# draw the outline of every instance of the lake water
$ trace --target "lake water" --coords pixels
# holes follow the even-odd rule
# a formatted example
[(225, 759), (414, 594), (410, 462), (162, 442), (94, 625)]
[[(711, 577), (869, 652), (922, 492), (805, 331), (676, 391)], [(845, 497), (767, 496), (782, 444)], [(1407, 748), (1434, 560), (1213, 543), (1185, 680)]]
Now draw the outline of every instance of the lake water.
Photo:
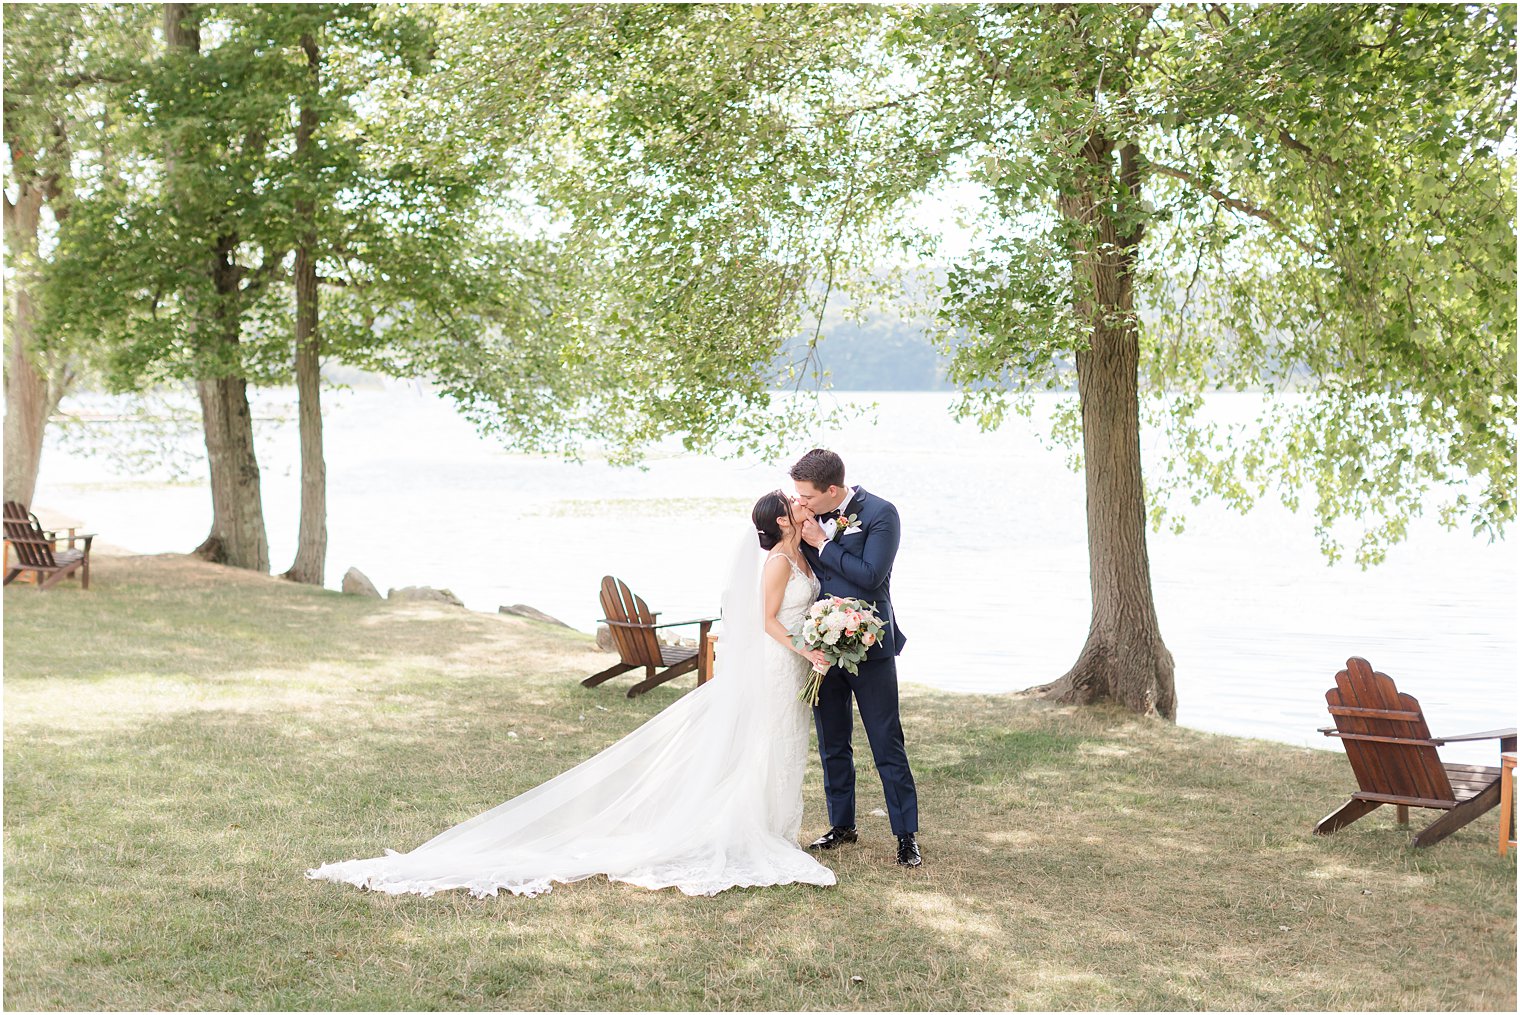
[[(450, 588), (475, 610), (525, 602), (588, 632), (595, 628), (600, 577), (617, 574), (668, 620), (715, 614), (728, 555), (756, 495), (788, 484), (783, 464), (664, 452), (638, 470), (513, 454), (480, 437), (445, 401), (399, 386), (324, 393), (329, 504), (328, 585), (356, 565), (380, 587), (427, 585)], [(1328, 722), (1323, 695), (1348, 656), (1361, 654), (1421, 700), (1436, 735), (1515, 725), (1517, 581), (1520, 564), (1513, 541), (1491, 544), (1419, 519), (1385, 564), (1363, 572), (1350, 562), (1328, 566), (1314, 538), (1312, 521), (1272, 503), (1241, 516), (1213, 503), (1192, 509), (1185, 534), (1150, 534), (1154, 589), (1163, 637), (1175, 657), (1180, 723), (1202, 729), (1338, 750), (1314, 730)], [(951, 419), (947, 393), (840, 395), (879, 402), (879, 416), (827, 436), (849, 465), (849, 478), (896, 503), (905, 537), (894, 571), (894, 602), (910, 643), (899, 662), (902, 679), (952, 691), (1005, 692), (1052, 680), (1066, 671), (1082, 644), (1090, 621), (1083, 481), (1036, 436), (1055, 396), (1038, 403), (1034, 422), (1016, 417), (991, 434)], [(159, 476), (119, 476), (107, 461), (49, 442), (35, 499), (38, 508), (80, 518), (106, 542), (141, 552), (186, 551), (198, 543), (209, 525), (210, 499), (203, 482), (173, 486)], [(274, 570), (288, 567), (295, 545), (300, 497), (294, 418), (259, 430), (265, 508)], [(1257, 396), (1231, 394), (1211, 403), (1221, 417), (1249, 418)], [(1446, 759), (1495, 764), (1495, 744), (1447, 747)], [(262, 392), (255, 413), (294, 402), (290, 392)]]

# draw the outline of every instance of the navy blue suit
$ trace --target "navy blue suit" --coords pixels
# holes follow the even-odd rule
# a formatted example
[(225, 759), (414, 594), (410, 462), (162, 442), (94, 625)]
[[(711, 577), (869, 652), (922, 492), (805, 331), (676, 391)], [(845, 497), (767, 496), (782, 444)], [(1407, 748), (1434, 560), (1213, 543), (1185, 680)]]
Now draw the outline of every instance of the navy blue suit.
[[(906, 641), (897, 623), (890, 596), (891, 569), (899, 546), (901, 527), (897, 510), (890, 502), (859, 489), (841, 508), (837, 536), (816, 550), (805, 543), (802, 549), (821, 584), (820, 597), (835, 596), (857, 598), (871, 603), (888, 627), (881, 642), (870, 650), (855, 675), (836, 665), (824, 679), (814, 711), (830, 824), (837, 827), (855, 826), (855, 774), (852, 743), (854, 724), (851, 697), (856, 701), (882, 784), (893, 834), (900, 835), (918, 832), (916, 790), (908, 761), (900, 718), (895, 659)], [(846, 516), (856, 515), (860, 532), (845, 533)]]

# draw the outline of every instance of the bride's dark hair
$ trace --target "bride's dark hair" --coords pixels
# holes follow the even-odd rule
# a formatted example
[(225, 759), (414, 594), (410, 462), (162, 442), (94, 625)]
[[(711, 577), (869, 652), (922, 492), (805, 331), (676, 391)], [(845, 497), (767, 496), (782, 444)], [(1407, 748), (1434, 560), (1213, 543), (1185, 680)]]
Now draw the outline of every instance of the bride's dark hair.
[(782, 533), (776, 519), (784, 515), (795, 524), (795, 517), (793, 513), (790, 499), (778, 489), (762, 496), (756, 503), (752, 512), (752, 521), (756, 529), (760, 547), (764, 550), (770, 550), (782, 541)]

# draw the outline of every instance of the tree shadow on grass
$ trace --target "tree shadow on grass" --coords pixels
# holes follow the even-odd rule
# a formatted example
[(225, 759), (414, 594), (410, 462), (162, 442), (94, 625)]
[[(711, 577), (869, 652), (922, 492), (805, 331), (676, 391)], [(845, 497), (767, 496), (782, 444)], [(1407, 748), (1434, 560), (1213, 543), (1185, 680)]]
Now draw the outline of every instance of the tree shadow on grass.
[[(1513, 867), (1499, 865), (1484, 829), (1417, 858), (1380, 827), (1319, 841), (1306, 832), (1321, 798), (1334, 798), (1344, 774), (1334, 760), (1173, 729), (1096, 711), (1069, 715), (1004, 699), (921, 695), (904, 699), (923, 812), (924, 869), (895, 868), (886, 821), (868, 814), (879, 792), (862, 737), (858, 755), (862, 843), (822, 857), (840, 875), (837, 887), (738, 890), (699, 900), (591, 879), (537, 899), (385, 896), (303, 879), (304, 870), (321, 862), (408, 848), (586, 759), (685, 692), (666, 687), (631, 702), (613, 688), (581, 689), (572, 677), (579, 651), (560, 634), (490, 617), (419, 614), (281, 584), (231, 599), (233, 637), (215, 641), (210, 672), (181, 662), (171, 675), (139, 676), (87, 658), (57, 679), (23, 678), (20, 697), (33, 713), (7, 716), (5, 830), (8, 1001), (15, 1007), (120, 1008), (955, 1009), (1513, 1007)], [(99, 688), (140, 685), (129, 721), (109, 723), (73, 687), (82, 678)], [(180, 592), (131, 607), (187, 623), (205, 609)], [(817, 765), (808, 765), (805, 828), (822, 825)], [(164, 680), (183, 688), (204, 687), (205, 698), (185, 710), (159, 692)], [(1470, 962), (1459, 972), (1425, 941), (1461, 941)], [(172, 626), (158, 665), (170, 670), (187, 640)], [(29, 603), (9, 619), (34, 626), (40, 616)], [(1387, 946), (1347, 953), (1347, 937)], [(263, 643), (292, 623), (283, 647)]]
[[(871, 828), (858, 847), (824, 857), (841, 875), (836, 889), (789, 886), (694, 899), (590, 880), (537, 899), (385, 896), (304, 880), (302, 871), (322, 861), (408, 848), (582, 760), (643, 720), (634, 711), (605, 716), (546, 739), (505, 738), (487, 705), (498, 694), (464, 680), (426, 718), (381, 712), (341, 725), (318, 713), (183, 712), (124, 731), (82, 735), (66, 745), (26, 737), (7, 744), (7, 984), (16, 1003), (52, 998), (69, 1007), (806, 1008), (882, 1009), (1291, 1007), (1398, 1006), (1396, 993), (1339, 994), (1346, 973), (1398, 979), (1383, 955), (1325, 960), (1318, 948), (1348, 920), (1378, 920), (1362, 900), (1399, 914), (1430, 886), (1399, 884), (1367, 862), (1350, 875), (1376, 887), (1376, 897), (1334, 880), (1306, 892), (1301, 871), (1326, 857), (1252, 848), (1225, 815), (1203, 817), (1194, 832), (1228, 847), (1194, 855), (1153, 848), (1167, 815), (1138, 815), (1090, 840), (1083, 835), (1129, 781), (1160, 776), (1122, 756), (1084, 770), (1056, 734), (1035, 729), (953, 740), (961, 759), (923, 774), (937, 826), (925, 829), (927, 867), (913, 873), (894, 868), (883, 828)], [(1022, 812), (997, 814), (998, 778), (1013, 779), (1063, 759), (1072, 784), (1023, 794)], [(1472, 915), (1439, 912), (1422, 932), (1472, 926)], [(576, 693), (548, 691), (569, 724)], [(818, 778), (809, 767), (809, 820), (817, 821)], [(1073, 789), (1089, 797), (1085, 812), (1067, 807)], [(472, 717), (448, 725), (435, 717), (457, 709)], [(1408, 997), (1428, 1007), (1430, 992)]]
[[(5, 653), (8, 682), (59, 677), (93, 680), (125, 673), (202, 677), (312, 663), (370, 664), (412, 652), (436, 659), (441, 626), (460, 661), (468, 659), (472, 648), (488, 647), (504, 656), (549, 652), (561, 658), (582, 647), (588, 666), (598, 660), (589, 637), (578, 642), (516, 620), (447, 607), (395, 603), (347, 595), (175, 557), (107, 558), (101, 560), (99, 587), (43, 593), (7, 588)], [(221, 583), (207, 581), (208, 569)]]

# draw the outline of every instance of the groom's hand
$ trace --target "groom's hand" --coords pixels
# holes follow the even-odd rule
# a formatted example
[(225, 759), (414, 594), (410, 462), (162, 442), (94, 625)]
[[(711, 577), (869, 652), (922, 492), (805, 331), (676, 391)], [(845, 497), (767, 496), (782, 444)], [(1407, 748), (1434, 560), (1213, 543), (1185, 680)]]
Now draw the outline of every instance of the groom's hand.
[(802, 540), (816, 549), (821, 549), (826, 540), (825, 533), (814, 517), (808, 516), (803, 523), (801, 534)]

